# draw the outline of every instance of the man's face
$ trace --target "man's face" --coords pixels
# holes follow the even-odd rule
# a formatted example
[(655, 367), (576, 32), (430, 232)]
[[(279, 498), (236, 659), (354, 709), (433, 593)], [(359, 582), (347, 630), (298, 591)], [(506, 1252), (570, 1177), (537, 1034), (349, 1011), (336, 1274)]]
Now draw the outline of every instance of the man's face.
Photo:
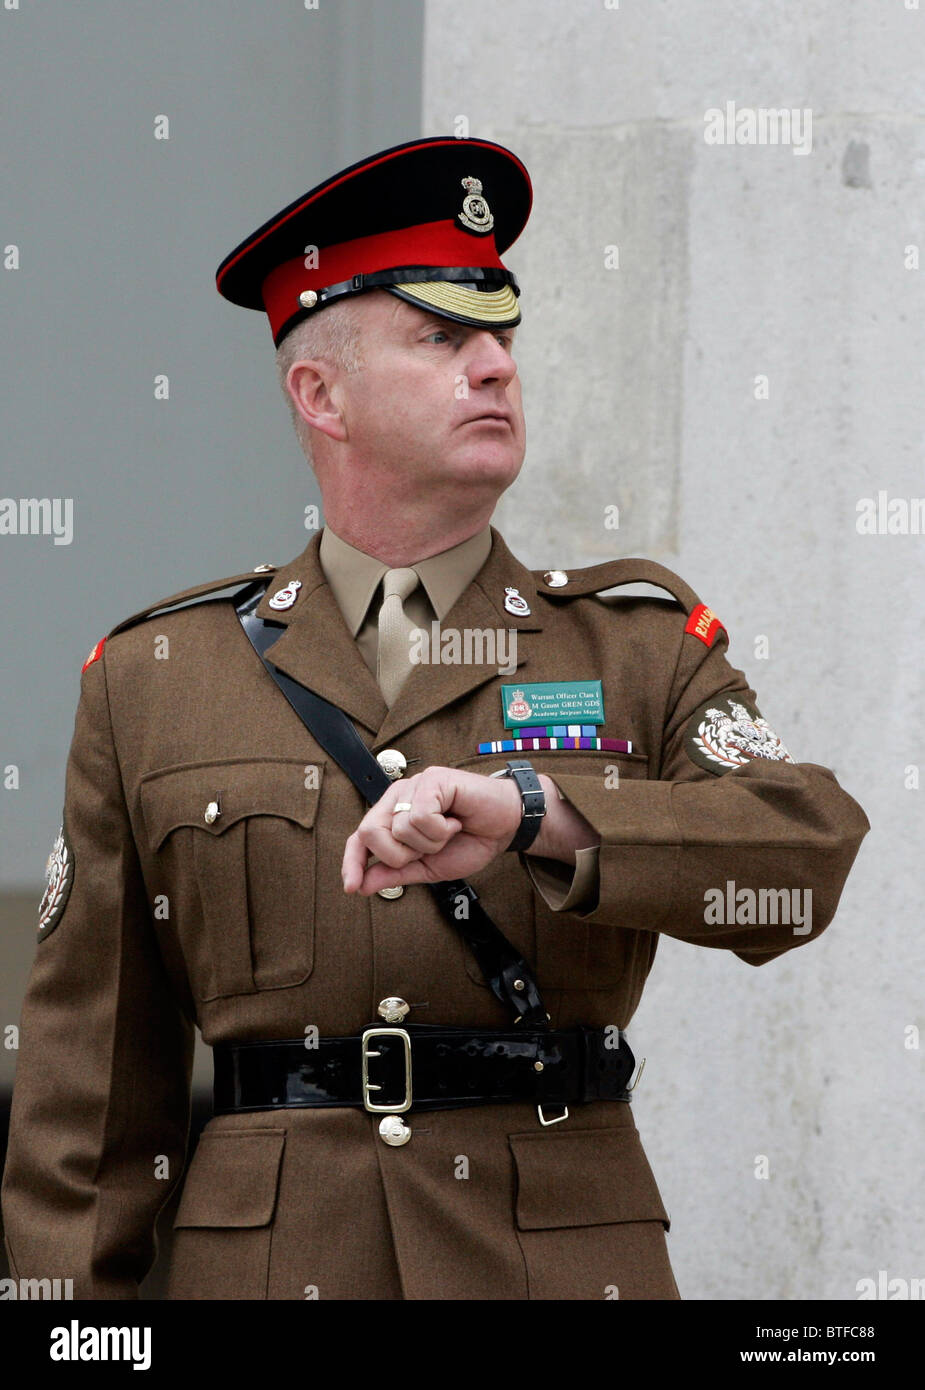
[(339, 374), (333, 391), (345, 421), (351, 454), (360, 464), (391, 472), (403, 485), (419, 483), (429, 489), (452, 482), (482, 487), (498, 495), (515, 480), (524, 459), (525, 431), (520, 384), (512, 354), (515, 330), (466, 326), (420, 309), (385, 291), (373, 291), (357, 300), (362, 312), (361, 369), (354, 374)]

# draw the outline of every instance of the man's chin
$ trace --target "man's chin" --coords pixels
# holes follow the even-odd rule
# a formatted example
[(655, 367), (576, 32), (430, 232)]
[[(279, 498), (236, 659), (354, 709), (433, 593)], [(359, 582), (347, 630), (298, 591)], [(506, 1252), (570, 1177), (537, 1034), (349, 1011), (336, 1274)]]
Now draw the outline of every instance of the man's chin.
[(523, 453), (515, 453), (508, 447), (482, 445), (462, 452), (454, 457), (448, 469), (460, 480), (474, 484), (479, 483), (496, 487), (500, 494), (516, 480), (523, 463)]

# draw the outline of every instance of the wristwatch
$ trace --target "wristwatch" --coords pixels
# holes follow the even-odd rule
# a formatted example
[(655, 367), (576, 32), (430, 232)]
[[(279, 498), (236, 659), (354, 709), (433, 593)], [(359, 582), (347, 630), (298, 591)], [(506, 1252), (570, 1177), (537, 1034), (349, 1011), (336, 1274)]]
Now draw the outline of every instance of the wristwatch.
[(522, 820), (514, 837), (504, 852), (524, 850), (532, 844), (539, 832), (542, 820), (546, 813), (545, 793), (532, 764), (526, 759), (508, 760), (506, 768), (489, 775), (493, 777), (512, 777), (516, 782), (522, 796)]

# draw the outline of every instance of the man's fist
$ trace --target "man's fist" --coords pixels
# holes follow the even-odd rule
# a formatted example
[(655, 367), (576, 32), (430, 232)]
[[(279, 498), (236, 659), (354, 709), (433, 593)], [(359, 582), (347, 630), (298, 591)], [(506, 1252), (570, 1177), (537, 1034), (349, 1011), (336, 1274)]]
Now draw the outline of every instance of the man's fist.
[[(497, 778), (435, 765), (412, 777), (397, 780), (381, 796), (346, 842), (342, 871), (344, 890), (369, 895), (384, 887), (421, 882), (433, 882), (463, 878), (478, 871), (507, 848), (521, 822), (522, 800), (516, 784), (511, 778)], [(408, 806), (412, 809), (395, 811), (396, 806)], [(379, 862), (367, 864), (370, 854)]]

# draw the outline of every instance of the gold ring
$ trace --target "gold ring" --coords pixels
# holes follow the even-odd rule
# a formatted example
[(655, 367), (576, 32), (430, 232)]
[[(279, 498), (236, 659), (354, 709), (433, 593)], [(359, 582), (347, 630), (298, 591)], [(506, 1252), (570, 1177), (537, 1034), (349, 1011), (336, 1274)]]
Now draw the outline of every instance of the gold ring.
[(400, 812), (409, 812), (412, 808), (412, 804), (407, 802), (399, 802), (392, 808), (392, 816)]

